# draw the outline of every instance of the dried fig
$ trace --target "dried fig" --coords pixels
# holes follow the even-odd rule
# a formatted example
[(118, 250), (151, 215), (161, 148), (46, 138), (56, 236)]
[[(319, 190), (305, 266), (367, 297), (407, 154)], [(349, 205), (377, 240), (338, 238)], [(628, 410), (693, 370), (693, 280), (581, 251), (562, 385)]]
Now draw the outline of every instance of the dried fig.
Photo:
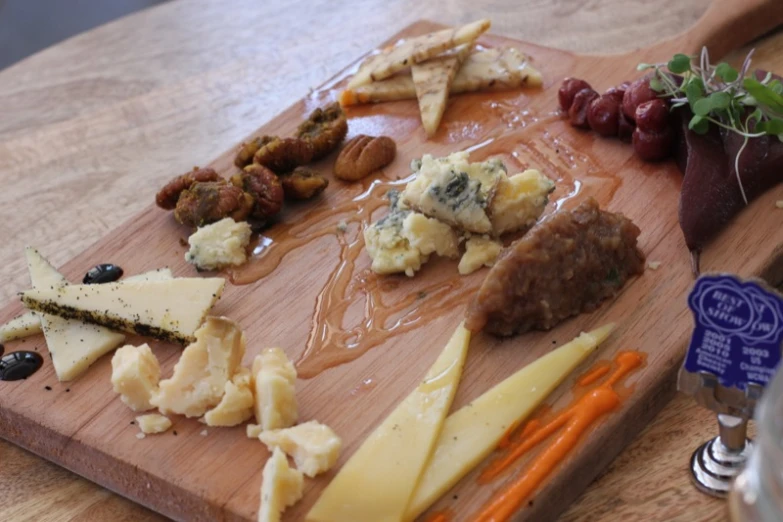
[(298, 127), (296, 136), (311, 143), (313, 148), (312, 160), (317, 160), (327, 155), (338, 147), (347, 134), (348, 128), (346, 116), (339, 104), (335, 102), (324, 109), (318, 108), (310, 114), (309, 118)]
[(284, 196), (283, 188), (279, 179), (270, 169), (258, 164), (253, 164), (245, 167), (242, 172), (232, 176), (231, 183), (248, 193), (252, 197), (253, 207), (251, 215), (255, 218), (267, 218), (279, 213), (282, 208)]
[(174, 214), (176, 219), (182, 224), (196, 227), (215, 222), (227, 217), (231, 217), (236, 221), (241, 221), (247, 218), (253, 207), (253, 199), (248, 193), (224, 180), (209, 182), (196, 182), (180, 194)]
[(296, 167), (311, 162), (313, 155), (313, 145), (308, 141), (298, 138), (282, 138), (274, 137), (257, 150), (254, 156), (254, 162), (264, 166), (276, 173), (284, 173), (290, 171)]
[(358, 135), (347, 142), (335, 161), (334, 173), (337, 178), (348, 181), (355, 181), (363, 178), (371, 173), (384, 167), (393, 161), (396, 153), (396, 144), (391, 138), (383, 136), (379, 137), (374, 137), (363, 135)]
[(297, 167), (293, 172), (280, 177), (284, 193), (286, 198), (294, 200), (305, 200), (310, 199), (318, 195), (324, 191), (328, 185), (328, 180), (319, 173), (306, 167)]
[(170, 181), (160, 190), (156, 196), (156, 204), (161, 208), (168, 210), (173, 210), (176, 206), (181, 193), (189, 188), (196, 182), (206, 182), (217, 181), (221, 179), (214, 169), (194, 167), (192, 171), (177, 177)]

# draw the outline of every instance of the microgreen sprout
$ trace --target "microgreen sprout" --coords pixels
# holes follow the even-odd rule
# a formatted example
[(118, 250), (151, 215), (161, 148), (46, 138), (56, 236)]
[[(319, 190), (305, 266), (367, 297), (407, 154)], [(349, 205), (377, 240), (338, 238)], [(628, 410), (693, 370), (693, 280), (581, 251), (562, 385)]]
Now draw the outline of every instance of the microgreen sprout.
[(672, 108), (688, 106), (693, 114), (688, 128), (699, 134), (707, 133), (711, 124), (743, 136), (744, 140), (735, 158), (735, 171), (743, 200), (748, 202), (739, 174), (739, 160), (750, 139), (767, 135), (776, 136), (783, 142), (783, 84), (769, 73), (761, 80), (749, 72), (753, 50), (748, 53), (739, 71), (724, 61), (713, 66), (709, 60), (708, 50), (705, 46), (698, 57), (677, 53), (667, 63), (649, 64), (639, 64), (638, 70), (654, 70), (649, 86), (662, 97), (669, 98)]

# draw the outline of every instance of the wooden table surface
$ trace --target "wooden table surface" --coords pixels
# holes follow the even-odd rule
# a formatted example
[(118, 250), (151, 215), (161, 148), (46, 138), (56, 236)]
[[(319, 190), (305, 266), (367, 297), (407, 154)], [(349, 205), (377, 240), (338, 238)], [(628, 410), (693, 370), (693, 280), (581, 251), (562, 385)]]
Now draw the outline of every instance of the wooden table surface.
[[(416, 0), (366, 0), (359, 2), (317, 0), (285, 2), (178, 0), (122, 19), (73, 38), (0, 72), (0, 299), (5, 302), (29, 284), (22, 253), (24, 245), (36, 245), (59, 266), (148, 204), (162, 181), (213, 158), (385, 38), (417, 19), (426, 18), (446, 24), (464, 23), (484, 16), (494, 19), (492, 32), (549, 46), (583, 52), (617, 52), (642, 47), (685, 30), (702, 14), (710, 0), (646, 0), (452, 0), (445, 2), (420, 2)], [(690, 484), (687, 468), (691, 450), (717, 433), (713, 416), (679, 395), (562, 517), (568, 521), (700, 521), (725, 519), (725, 504), (698, 493)], [(0, 440), (0, 521), (156, 521), (164, 518), (14, 446)], [(767, 36), (783, 47), (783, 33)]]

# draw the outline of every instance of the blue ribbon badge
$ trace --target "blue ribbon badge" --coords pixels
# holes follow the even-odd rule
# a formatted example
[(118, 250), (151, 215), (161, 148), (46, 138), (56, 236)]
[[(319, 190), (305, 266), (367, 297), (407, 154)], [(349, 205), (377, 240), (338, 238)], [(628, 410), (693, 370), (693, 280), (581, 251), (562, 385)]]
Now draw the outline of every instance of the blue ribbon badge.
[(781, 344), (783, 340), (783, 297), (752, 281), (743, 282), (731, 275), (706, 275), (699, 278), (687, 300), (696, 322), (684, 365), (687, 371), (695, 373), (704, 371), (715, 375), (722, 386), (745, 390), (747, 383), (754, 383), (764, 386), (770, 381), (781, 358)]

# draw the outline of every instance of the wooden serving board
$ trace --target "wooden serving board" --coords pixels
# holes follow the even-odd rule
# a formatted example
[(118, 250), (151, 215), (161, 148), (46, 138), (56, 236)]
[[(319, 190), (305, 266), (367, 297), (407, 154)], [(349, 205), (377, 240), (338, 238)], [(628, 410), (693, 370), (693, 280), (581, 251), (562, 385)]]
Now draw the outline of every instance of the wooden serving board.
[[(408, 161), (425, 153), (440, 155), (474, 146), (473, 159), (502, 155), (511, 171), (535, 166), (559, 183), (554, 197), (568, 206), (592, 194), (605, 209), (625, 214), (641, 227), (640, 246), (650, 259), (662, 264), (629, 283), (618, 297), (592, 314), (576, 317), (545, 333), (532, 333), (502, 341), (485, 335), (475, 336), (454, 408), (460, 407), (511, 373), (579, 333), (612, 320), (619, 328), (590, 361), (610, 359), (618, 350), (635, 349), (647, 353), (647, 365), (630, 378), (631, 393), (620, 409), (602, 420), (518, 515), (520, 520), (553, 520), (646, 424), (674, 393), (674, 381), (692, 324), (685, 298), (693, 282), (686, 248), (676, 218), (681, 175), (673, 163), (646, 164), (635, 157), (630, 146), (571, 128), (556, 112), (558, 86), (566, 75), (587, 79), (600, 91), (636, 76), (636, 63), (664, 61), (675, 52), (694, 52), (707, 42), (715, 58), (783, 22), (783, 5), (775, 0), (738, 3), (725, 0), (715, 3), (691, 31), (657, 46), (621, 56), (585, 57), (492, 35), (480, 38), (485, 46), (515, 45), (528, 54), (545, 79), (544, 89), (458, 96), (451, 101), (437, 137), (426, 142), (414, 100), (350, 109), (350, 133), (387, 134), (398, 142), (398, 158), (378, 177), (394, 179), (409, 175)], [(177, 520), (253, 520), (258, 506), (261, 471), (268, 454), (261, 442), (245, 439), (244, 427), (207, 429), (196, 421), (175, 417), (173, 431), (138, 441), (132, 414), (110, 389), (110, 357), (104, 357), (83, 378), (71, 383), (58, 383), (49, 364), (25, 382), (0, 382), (0, 436)], [(467, 303), (486, 270), (469, 277), (453, 307), (419, 327), (390, 338), (355, 360), (297, 382), (301, 419), (316, 419), (332, 426), (345, 442), (341, 465), (381, 420), (419, 381), (459, 322)], [(293, 360), (302, 355), (319, 291), (338, 262), (337, 229), (333, 235), (316, 240), (289, 254), (269, 277), (247, 286), (229, 286), (214, 312), (234, 318), (246, 329), (249, 342), (246, 364), (265, 346), (282, 346)], [(702, 255), (702, 270), (762, 276), (776, 284), (783, 280), (783, 212), (774, 208), (783, 195), (780, 185), (746, 208)], [(188, 233), (170, 214), (152, 206), (64, 266), (65, 275), (75, 281), (96, 262), (117, 262), (130, 274), (169, 265), (179, 277), (195, 273), (184, 261), (179, 239)], [(501, 483), (477, 486), (475, 471), (466, 477), (434, 507), (453, 511), (456, 520), (469, 520)], [(351, 68), (262, 127), (257, 134), (289, 134), (313, 107), (330, 101)], [(442, 274), (456, 272), (456, 261), (437, 261), (426, 266), (415, 278), (395, 277), (389, 301), (417, 293)], [(285, 520), (301, 520), (336, 471), (306, 482), (305, 498), (286, 513)], [(333, 180), (324, 198), (314, 205), (335, 206), (356, 194), (356, 187)], [(165, 376), (169, 374), (181, 350), (177, 346), (153, 342)], [(387, 43), (436, 29), (436, 24), (421, 21), (389, 39)], [(569, 401), (573, 376), (546, 401), (556, 409)], [(210, 165), (226, 176), (234, 172), (233, 147)], [(42, 336), (7, 344), (6, 349), (46, 350)], [(783, 57), (760, 54), (755, 65), (772, 70), (783, 70)], [(299, 221), (314, 206), (302, 205), (286, 210), (283, 224)], [(17, 301), (0, 311), (2, 323), (23, 310)], [(355, 272), (366, 270), (370, 261), (363, 252)], [(319, 165), (327, 173), (333, 156)]]

